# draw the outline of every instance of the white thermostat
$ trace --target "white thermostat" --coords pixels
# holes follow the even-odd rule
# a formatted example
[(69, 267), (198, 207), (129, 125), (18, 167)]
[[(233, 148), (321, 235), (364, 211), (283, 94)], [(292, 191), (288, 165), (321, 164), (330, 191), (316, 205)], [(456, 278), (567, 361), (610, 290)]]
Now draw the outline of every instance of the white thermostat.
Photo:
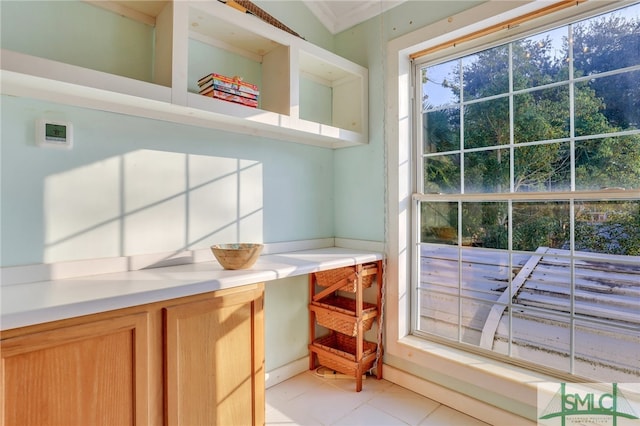
[(73, 142), (73, 128), (71, 122), (64, 122), (45, 119), (39, 119), (36, 123), (36, 142), (37, 146), (71, 149)]

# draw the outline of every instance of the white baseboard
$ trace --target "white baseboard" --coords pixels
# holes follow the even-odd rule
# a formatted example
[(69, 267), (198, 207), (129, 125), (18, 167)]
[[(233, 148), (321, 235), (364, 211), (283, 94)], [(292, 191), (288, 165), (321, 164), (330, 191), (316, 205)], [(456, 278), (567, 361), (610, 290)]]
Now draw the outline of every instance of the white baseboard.
[(307, 356), (275, 369), (266, 373), (265, 378), (265, 387), (268, 388), (276, 385), (286, 380), (304, 372), (309, 369), (309, 357)]
[(537, 423), (502, 409), (467, 396), (410, 374), (386, 364), (384, 364), (383, 371), (383, 378), (396, 384), (442, 404), (492, 425), (535, 426)]

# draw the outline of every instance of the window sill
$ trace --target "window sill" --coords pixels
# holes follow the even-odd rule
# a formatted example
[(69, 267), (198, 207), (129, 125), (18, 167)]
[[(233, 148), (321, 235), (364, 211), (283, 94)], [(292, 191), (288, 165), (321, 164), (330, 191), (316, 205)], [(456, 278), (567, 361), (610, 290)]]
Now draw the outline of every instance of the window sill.
[[(404, 336), (393, 344), (388, 344), (385, 362), (394, 367), (431, 384), (436, 384), (438, 389), (431, 387), (433, 395), (425, 395), (455, 408), (458, 403), (468, 407), (469, 401), (461, 402), (464, 396), (504, 411), (499, 417), (512, 413), (516, 416), (535, 421), (537, 414), (537, 402), (538, 384), (545, 382), (561, 382), (558, 378), (543, 373), (525, 369), (520, 367), (412, 336)], [(487, 413), (484, 417), (497, 417), (495, 413)], [(421, 393), (419, 389), (413, 389)]]

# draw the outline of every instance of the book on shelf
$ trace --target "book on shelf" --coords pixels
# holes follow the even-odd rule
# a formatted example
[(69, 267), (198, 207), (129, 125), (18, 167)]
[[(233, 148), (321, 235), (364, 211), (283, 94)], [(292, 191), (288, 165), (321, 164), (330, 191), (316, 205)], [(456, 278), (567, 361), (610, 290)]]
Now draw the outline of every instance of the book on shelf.
[(230, 77), (215, 73), (211, 73), (203, 77), (198, 80), (198, 84), (201, 88), (208, 84), (217, 84), (222, 86), (226, 86), (232, 89), (255, 95), (259, 95), (259, 90), (258, 86), (244, 81), (238, 77)]
[(205, 96), (207, 96), (222, 100), (240, 104), (251, 107), (257, 108), (258, 104), (257, 100), (250, 99), (214, 89), (206, 93), (201, 93)]
[(217, 90), (229, 93), (235, 95), (245, 97), (245, 98), (257, 100), (258, 98), (258, 94), (249, 93), (238, 89), (234, 88), (234, 86), (226, 83), (220, 84), (217, 83), (216, 80), (211, 80), (210, 82), (206, 83), (200, 87), (199, 94), (205, 94), (213, 90)]

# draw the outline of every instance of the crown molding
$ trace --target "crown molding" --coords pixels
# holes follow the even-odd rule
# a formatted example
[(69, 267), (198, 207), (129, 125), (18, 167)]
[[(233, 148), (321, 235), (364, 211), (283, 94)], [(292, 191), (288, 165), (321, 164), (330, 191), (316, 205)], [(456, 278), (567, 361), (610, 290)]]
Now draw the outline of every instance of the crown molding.
[(304, 3), (326, 28), (330, 32), (334, 35), (380, 14), (402, 3), (407, 0), (360, 0), (354, 1), (346, 0), (305, 0)]

